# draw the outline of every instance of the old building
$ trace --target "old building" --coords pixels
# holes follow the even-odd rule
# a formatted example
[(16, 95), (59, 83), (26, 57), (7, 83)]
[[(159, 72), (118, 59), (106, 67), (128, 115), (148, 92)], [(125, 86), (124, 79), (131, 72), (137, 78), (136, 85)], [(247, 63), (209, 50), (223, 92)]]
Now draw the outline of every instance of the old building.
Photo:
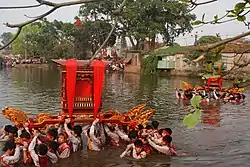
[[(183, 47), (177, 47), (173, 48), (169, 47), (161, 54), (157, 55), (159, 58), (158, 57), (158, 62), (157, 69), (159, 70), (163, 70), (171, 72), (172, 75), (185, 75), (195, 70), (196, 69), (195, 67), (199, 68), (199, 65), (188, 61), (187, 56), (188, 50)], [(222, 56), (221, 60), (215, 63), (217, 65), (224, 63), (224, 69), (227, 70), (234, 69), (238, 69), (236, 65), (240, 65), (244, 68), (240, 68), (241, 71), (246, 72), (250, 72), (250, 65), (247, 64), (250, 63), (250, 44), (228, 43), (225, 47), (221, 52)]]

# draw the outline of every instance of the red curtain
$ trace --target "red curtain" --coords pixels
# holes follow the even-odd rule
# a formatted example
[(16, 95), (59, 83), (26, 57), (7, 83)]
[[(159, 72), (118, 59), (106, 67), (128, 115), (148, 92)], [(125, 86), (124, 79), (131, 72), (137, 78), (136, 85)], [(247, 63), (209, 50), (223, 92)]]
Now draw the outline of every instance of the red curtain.
[(75, 93), (76, 81), (77, 64), (77, 61), (73, 59), (70, 59), (66, 61), (66, 89), (68, 109), (68, 111), (70, 118), (72, 118), (74, 102)]
[(92, 62), (92, 65), (94, 69), (94, 120), (97, 116), (101, 105), (102, 92), (104, 79), (105, 66), (103, 61), (101, 60), (96, 60)]

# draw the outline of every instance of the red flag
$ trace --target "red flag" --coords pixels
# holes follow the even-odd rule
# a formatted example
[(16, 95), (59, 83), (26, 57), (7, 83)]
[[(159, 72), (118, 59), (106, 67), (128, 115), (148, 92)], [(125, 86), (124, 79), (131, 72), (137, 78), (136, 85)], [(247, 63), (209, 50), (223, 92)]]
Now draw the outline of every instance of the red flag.
[(66, 92), (67, 97), (68, 111), (70, 117), (71, 119), (73, 114), (74, 100), (75, 95), (76, 79), (77, 63), (77, 61), (73, 59), (70, 59), (66, 61)]
[(101, 103), (102, 93), (104, 78), (104, 74), (105, 66), (103, 61), (101, 60), (96, 60), (94, 61), (93, 61), (92, 65), (94, 69), (94, 120), (97, 117), (99, 109), (100, 109)]

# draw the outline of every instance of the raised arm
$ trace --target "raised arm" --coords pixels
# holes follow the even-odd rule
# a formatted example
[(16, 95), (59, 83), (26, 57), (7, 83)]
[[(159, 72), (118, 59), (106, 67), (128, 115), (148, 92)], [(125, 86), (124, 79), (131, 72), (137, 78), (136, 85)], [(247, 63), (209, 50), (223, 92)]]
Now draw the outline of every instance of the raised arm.
[(70, 123), (70, 119), (66, 119), (64, 125), (64, 129), (67, 134), (69, 137), (72, 136), (71, 131), (68, 127), (67, 124)]
[(149, 139), (148, 140), (149, 144), (154, 148), (160, 152), (167, 155), (170, 155), (170, 150), (168, 146), (161, 146), (156, 144), (152, 141)]
[(89, 134), (91, 139), (95, 144), (100, 145), (101, 145), (100, 140), (99, 142), (99, 138), (98, 140), (94, 134), (95, 126), (99, 120), (100, 119), (96, 119), (95, 122), (94, 120), (90, 128), (90, 133)]
[(15, 149), (15, 152), (13, 156), (7, 156), (3, 158), (3, 162), (5, 162), (7, 164), (14, 164), (18, 162), (20, 158), (20, 154), (21, 150), (19, 145), (17, 145)]
[(127, 134), (123, 133), (119, 128), (117, 125), (115, 128), (115, 130), (119, 137), (125, 141), (128, 141), (129, 143), (130, 140)]
[(39, 158), (35, 151), (35, 147), (38, 135), (37, 137), (37, 135), (35, 136), (34, 137), (31, 142), (28, 149), (30, 153), (32, 159), (35, 165), (35, 166), (39, 166)]
[(179, 99), (180, 99), (179, 92), (176, 88), (176, 92), (175, 95), (176, 93), (176, 98)]
[(104, 145), (106, 142), (106, 138), (103, 125), (101, 123), (100, 127), (100, 131), (101, 141)]
[(8, 135), (3, 135), (2, 137), (1, 135), (0, 142), (5, 142), (10, 140), (10, 136)]
[(217, 95), (216, 96), (216, 91), (214, 89), (213, 94), (216, 100), (219, 99)]
[(127, 147), (125, 151), (120, 155), (120, 158), (122, 158), (130, 152), (134, 145), (133, 143), (128, 145), (127, 146)]
[(68, 136), (70, 141), (74, 144), (79, 144), (80, 142), (76, 137), (72, 135), (71, 131), (68, 127), (67, 124), (71, 121), (68, 119), (66, 120), (65, 121), (64, 126), (65, 132), (66, 132)]
[(104, 125), (105, 132), (106, 132), (109, 137), (117, 141), (119, 141), (119, 137), (118, 134), (115, 133), (110, 131), (107, 125)]
[(85, 125), (82, 129), (82, 133), (86, 135), (87, 137), (87, 132), (90, 127), (90, 125)]
[(141, 159), (146, 158), (146, 154), (147, 155), (145, 151), (142, 151), (138, 156), (136, 152), (135, 146), (133, 146), (133, 149), (132, 154), (133, 158), (137, 159)]

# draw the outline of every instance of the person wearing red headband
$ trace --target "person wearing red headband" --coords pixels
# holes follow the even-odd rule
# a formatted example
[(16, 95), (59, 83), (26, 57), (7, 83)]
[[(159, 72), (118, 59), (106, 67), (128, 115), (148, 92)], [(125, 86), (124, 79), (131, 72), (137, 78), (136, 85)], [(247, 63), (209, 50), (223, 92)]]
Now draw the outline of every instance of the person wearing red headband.
[(58, 136), (57, 141), (60, 145), (57, 152), (58, 157), (62, 159), (68, 158), (70, 155), (70, 148), (68, 144), (67, 145), (68, 135), (64, 132), (60, 133)]

